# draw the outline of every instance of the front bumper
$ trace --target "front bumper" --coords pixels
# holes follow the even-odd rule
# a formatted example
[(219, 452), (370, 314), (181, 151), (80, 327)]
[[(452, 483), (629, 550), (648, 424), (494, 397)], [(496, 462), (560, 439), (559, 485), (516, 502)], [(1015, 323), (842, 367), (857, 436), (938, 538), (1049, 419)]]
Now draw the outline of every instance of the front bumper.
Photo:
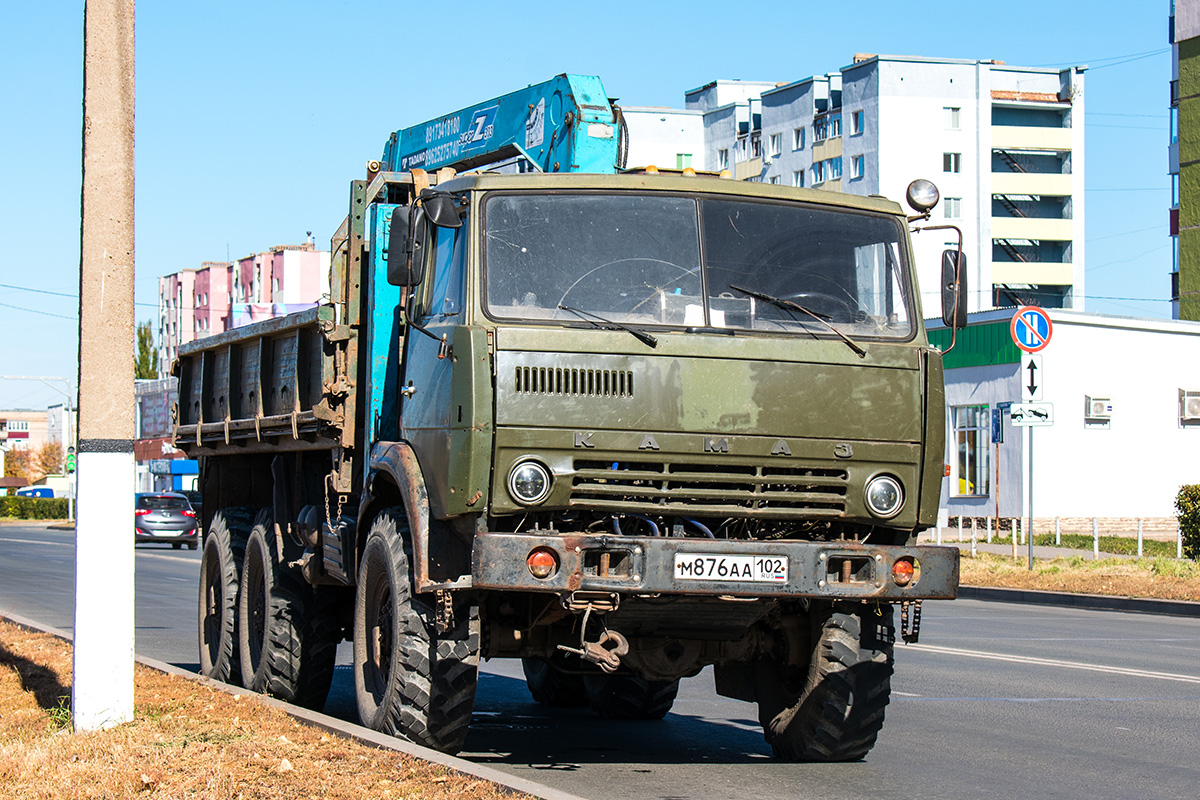
[[(473, 587), (500, 590), (569, 593), (577, 591), (628, 594), (720, 595), (884, 600), (953, 599), (958, 595), (959, 551), (955, 547), (870, 545), (848, 542), (822, 542), (723, 540), (691, 538), (485, 533), (474, 537), (472, 580)], [(680, 578), (675, 575), (676, 554), (687, 556), (744, 556), (787, 559), (787, 582), (776, 583), (742, 580)], [(547, 578), (539, 579), (527, 567), (528, 554), (537, 547), (553, 551), (559, 568)], [(914, 559), (919, 566), (919, 577), (904, 587), (892, 580), (892, 565), (901, 558)]]

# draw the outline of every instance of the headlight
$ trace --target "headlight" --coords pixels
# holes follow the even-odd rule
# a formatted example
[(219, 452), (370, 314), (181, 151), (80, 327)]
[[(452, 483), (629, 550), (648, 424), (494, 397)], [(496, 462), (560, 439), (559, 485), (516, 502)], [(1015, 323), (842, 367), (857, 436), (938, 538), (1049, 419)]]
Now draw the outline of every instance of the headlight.
[(866, 500), (869, 510), (875, 515), (882, 518), (889, 518), (898, 513), (904, 503), (904, 493), (899, 481), (893, 477), (886, 475), (874, 477), (866, 486)]
[(525, 461), (516, 465), (510, 473), (507, 485), (510, 495), (519, 503), (523, 505), (532, 505), (542, 502), (548, 496), (551, 486), (551, 475), (545, 466), (533, 461)]

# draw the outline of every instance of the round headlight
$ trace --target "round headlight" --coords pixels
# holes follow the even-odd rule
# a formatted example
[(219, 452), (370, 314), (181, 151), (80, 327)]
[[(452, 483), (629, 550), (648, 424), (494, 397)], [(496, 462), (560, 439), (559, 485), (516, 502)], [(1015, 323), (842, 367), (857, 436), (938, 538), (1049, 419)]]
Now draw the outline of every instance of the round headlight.
[(936, 185), (926, 179), (917, 179), (909, 184), (906, 194), (907, 201), (912, 208), (920, 213), (925, 213), (932, 209), (939, 202), (940, 195)]
[(873, 478), (866, 487), (866, 500), (869, 510), (878, 517), (887, 518), (891, 517), (898, 513), (904, 503), (904, 495), (903, 490), (898, 480), (890, 476), (884, 475)]
[(547, 469), (539, 463), (531, 461), (527, 461), (517, 464), (511, 471), (508, 480), (508, 490), (513, 499), (524, 505), (532, 505), (542, 502), (549, 495), (551, 484), (551, 476)]

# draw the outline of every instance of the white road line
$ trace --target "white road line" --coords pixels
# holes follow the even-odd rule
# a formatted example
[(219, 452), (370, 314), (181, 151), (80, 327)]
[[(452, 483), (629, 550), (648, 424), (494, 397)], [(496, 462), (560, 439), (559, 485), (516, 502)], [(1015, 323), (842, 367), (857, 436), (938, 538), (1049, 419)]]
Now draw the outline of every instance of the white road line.
[(907, 648), (939, 654), (1003, 661), (1024, 664), (1074, 669), (1143, 678), (1170, 680), (1188, 683), (1200, 684), (1200, 676), (1169, 673), (1050, 659), (1010, 655), (937, 646), (915, 644)]
[(5, 542), (48, 546), (61, 547), (74, 547), (74, 542), (55, 542), (32, 539), (20, 539), (0, 538), (0, 542)]

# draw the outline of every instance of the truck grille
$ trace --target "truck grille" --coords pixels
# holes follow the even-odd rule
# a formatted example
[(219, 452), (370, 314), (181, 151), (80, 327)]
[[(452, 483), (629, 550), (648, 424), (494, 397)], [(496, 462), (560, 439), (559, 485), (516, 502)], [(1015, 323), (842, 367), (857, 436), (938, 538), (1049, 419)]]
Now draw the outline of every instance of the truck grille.
[(575, 460), (571, 502), (573, 506), (606, 511), (767, 518), (837, 517), (844, 513), (848, 482), (847, 470), (725, 463), (715, 464), (695, 464), (648, 462), (609, 462), (593, 460)]
[(516, 366), (514, 391), (519, 394), (539, 394), (575, 396), (633, 398), (633, 375), (632, 371), (568, 368)]

